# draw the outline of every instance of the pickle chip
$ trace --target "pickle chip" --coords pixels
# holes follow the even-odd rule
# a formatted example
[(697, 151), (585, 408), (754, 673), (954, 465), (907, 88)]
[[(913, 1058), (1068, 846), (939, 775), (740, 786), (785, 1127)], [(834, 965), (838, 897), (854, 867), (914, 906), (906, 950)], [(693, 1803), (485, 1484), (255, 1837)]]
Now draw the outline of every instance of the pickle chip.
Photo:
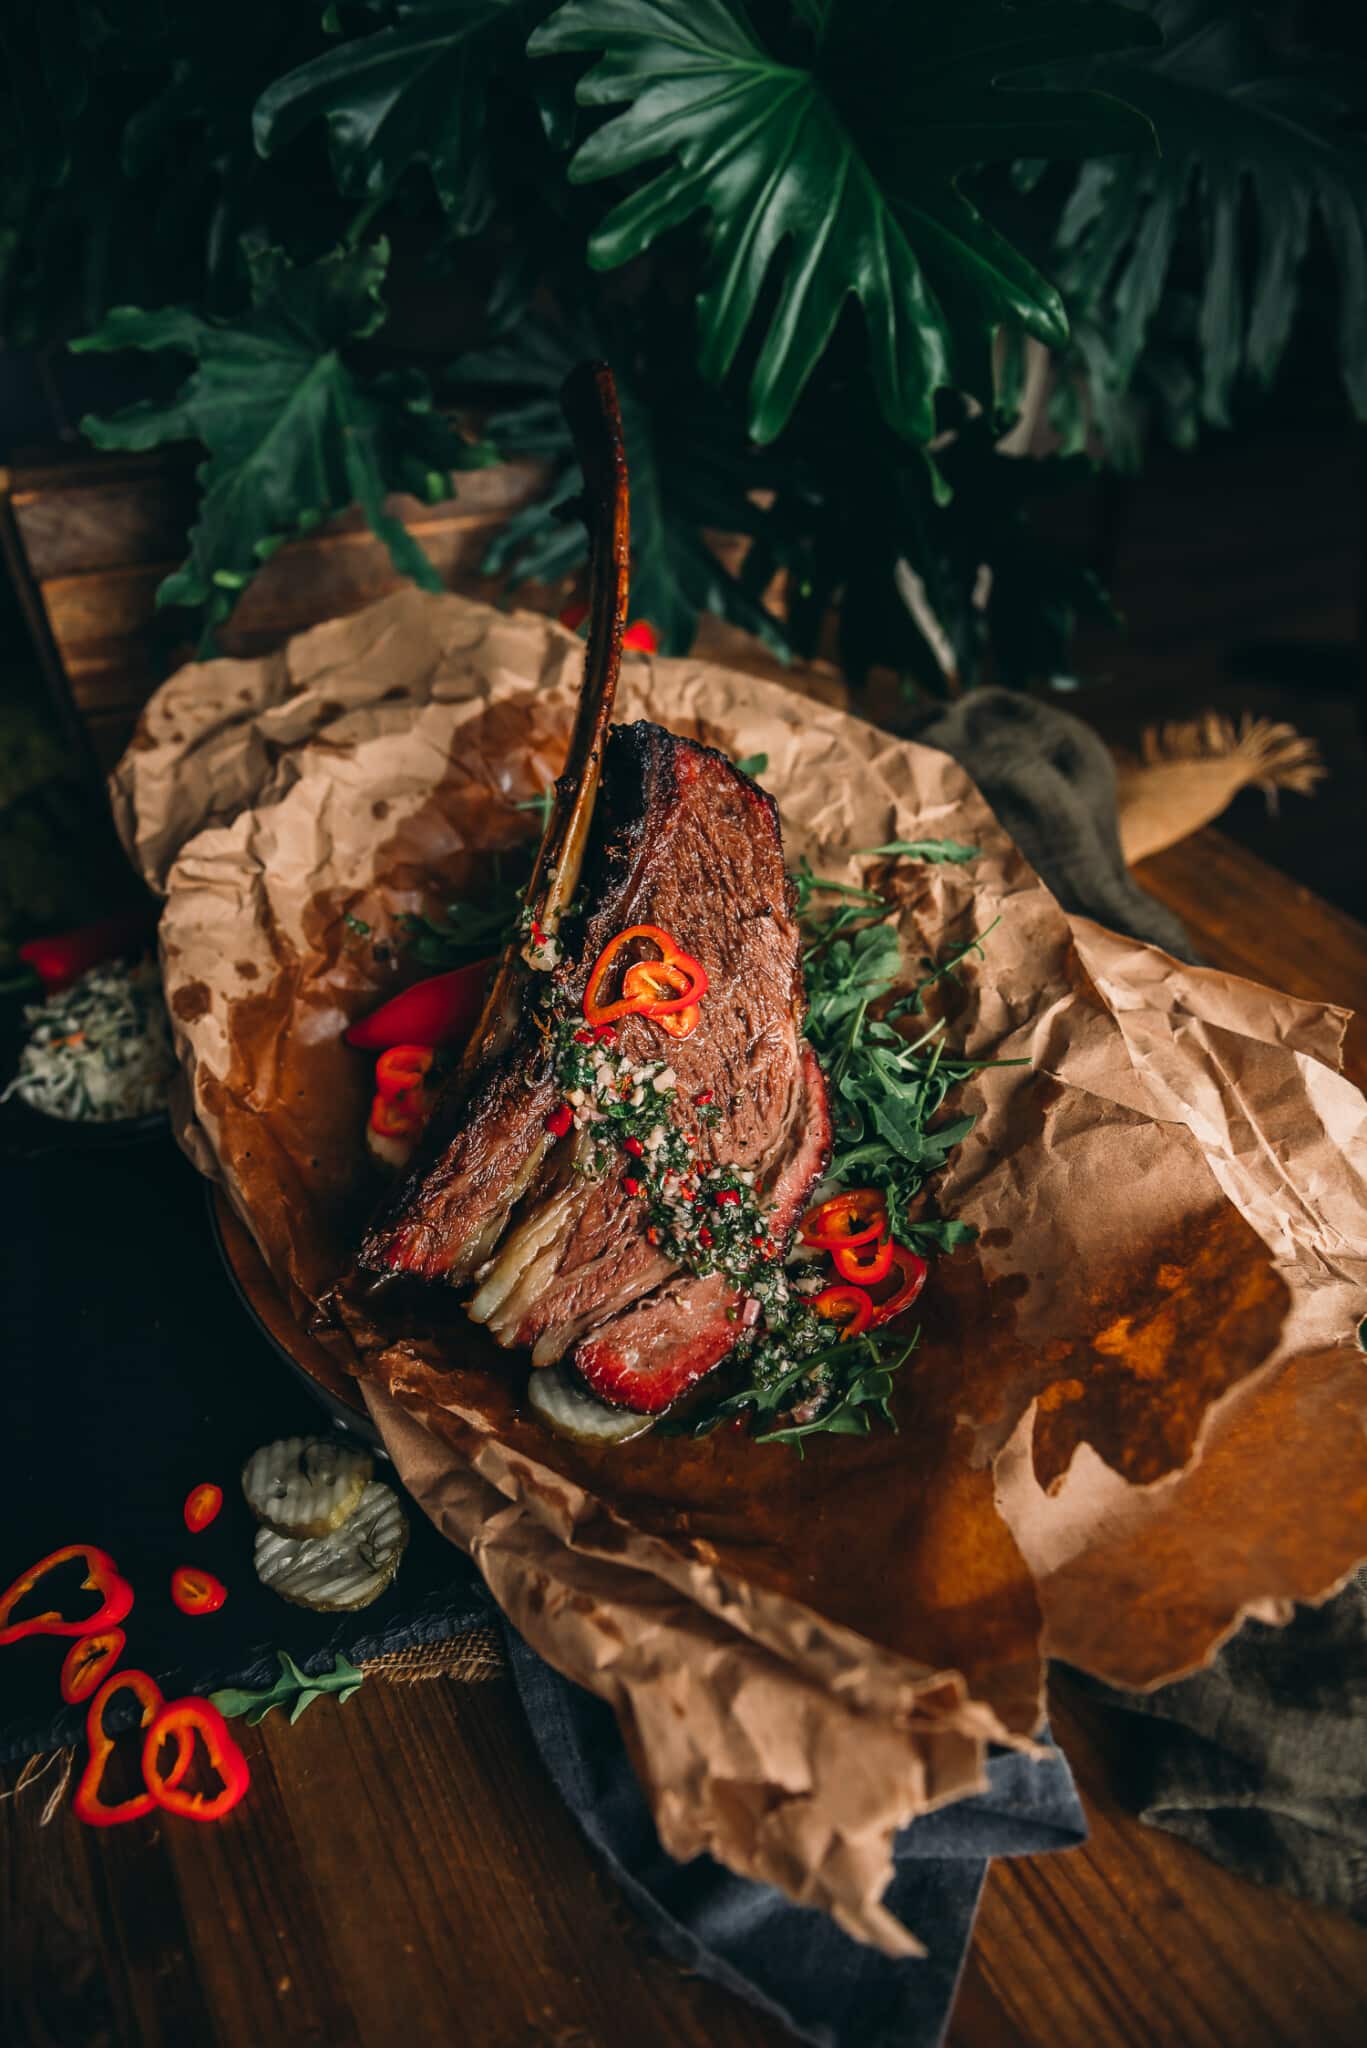
[(408, 1525), (394, 1490), (373, 1480), (365, 1486), (359, 1504), (341, 1527), (322, 1537), (295, 1539), (264, 1527), (257, 1532), (254, 1557), (256, 1572), (262, 1583), (289, 1603), (320, 1612), (348, 1611), (368, 1606), (386, 1589), (396, 1572), (408, 1538)]
[(370, 1454), (323, 1437), (290, 1437), (265, 1445), (252, 1454), (242, 1471), (243, 1491), (252, 1513), (271, 1530), (290, 1538), (323, 1537), (341, 1526), (355, 1511), (371, 1478), (373, 1466)]
[(656, 1417), (614, 1407), (596, 1397), (562, 1365), (533, 1369), (528, 1382), (528, 1405), (543, 1423), (554, 1432), (570, 1440), (584, 1443), (621, 1444), (645, 1433), (653, 1427)]

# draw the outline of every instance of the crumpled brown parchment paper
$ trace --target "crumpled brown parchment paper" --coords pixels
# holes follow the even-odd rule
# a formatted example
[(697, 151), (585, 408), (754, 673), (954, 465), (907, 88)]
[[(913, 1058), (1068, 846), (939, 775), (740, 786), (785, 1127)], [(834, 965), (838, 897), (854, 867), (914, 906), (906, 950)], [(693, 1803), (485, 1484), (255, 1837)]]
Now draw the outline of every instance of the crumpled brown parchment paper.
[[(1030, 1061), (980, 1074), (955, 1103), (979, 1119), (940, 1183), (941, 1208), (979, 1226), (978, 1243), (937, 1264), (923, 1300), (923, 1343), (896, 1397), (899, 1431), (819, 1441), (804, 1458), (727, 1433), (593, 1452), (549, 1438), (522, 1406), (519, 1371), (456, 1311), (376, 1329), (354, 1366), (403, 1479), (438, 1525), (470, 1552), (516, 1625), (551, 1663), (613, 1703), (667, 1847), (765, 1879), (894, 1953), (918, 1946), (880, 1905), (898, 1825), (981, 1784), (987, 1742), (1028, 1743), (1043, 1714), (1044, 1656), (1058, 1655), (1118, 1685), (1151, 1686), (1203, 1662), (1246, 1613), (1274, 1619), (1339, 1584), (1367, 1549), (1367, 1366), (1353, 1334), (1367, 1304), (1367, 1111), (1338, 1068), (1345, 1014), (1193, 967), (1062, 913), (954, 762), (774, 684), (695, 661), (628, 658), (617, 707), (744, 755), (764, 752), (790, 855), (839, 880), (868, 870), (856, 851), (895, 838), (953, 836), (980, 848), (971, 866), (888, 868), (908, 965), (987, 929), (986, 956), (948, 996), (950, 1040), (978, 1056)], [(369, 1197), (360, 1138), (371, 1078), (339, 1033), (398, 983), (395, 961), (375, 957), (399, 916), (478, 889), (492, 850), (527, 837), (526, 802), (558, 772), (580, 670), (580, 643), (545, 619), (408, 591), (295, 639), (275, 657), (186, 668), (156, 694), (112, 785), (124, 843), (166, 903), (160, 942), (182, 1070), (181, 1135), (193, 1159), (221, 1181), (302, 1323), (341, 1269)]]

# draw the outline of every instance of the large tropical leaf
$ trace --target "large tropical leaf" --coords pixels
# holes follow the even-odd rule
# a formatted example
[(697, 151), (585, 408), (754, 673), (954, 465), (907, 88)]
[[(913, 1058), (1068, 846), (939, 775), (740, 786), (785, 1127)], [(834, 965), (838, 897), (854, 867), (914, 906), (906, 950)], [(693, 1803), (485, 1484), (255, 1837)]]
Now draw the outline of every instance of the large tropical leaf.
[(203, 494), (186, 564), (159, 586), (157, 603), (201, 608), (207, 632), (225, 617), (260, 564), (287, 538), (356, 503), (387, 547), (396, 568), (426, 588), (442, 587), (424, 551), (385, 506), (386, 492), (399, 489), (433, 501), (450, 493), (450, 471), (490, 459), (487, 449), (470, 447), (434, 409), (427, 380), (413, 370), (364, 376), (350, 364), (344, 351), (374, 334), (386, 317), (380, 294), (389, 256), (382, 240), (369, 249), (338, 253), (296, 270), (279, 251), (263, 246), (249, 252), (252, 308), (232, 323), (207, 319), (184, 307), (113, 309), (95, 333), (72, 345), (79, 350), (170, 350), (193, 357), (197, 366), (172, 398), (136, 404), (109, 418), (87, 417), (82, 430), (100, 448), (144, 449), (174, 441), (200, 441), (209, 453), (197, 474)]
[(665, 653), (688, 652), (702, 612), (725, 618), (786, 652), (780, 628), (764, 607), (718, 559), (707, 533), (754, 534), (764, 519), (750, 495), (770, 481), (769, 468), (747, 446), (743, 423), (726, 403), (700, 387), (669, 335), (657, 328), (652, 349), (633, 346), (629, 327), (616, 327), (607, 346), (597, 332), (525, 321), (512, 338), (461, 359), (454, 369), (460, 386), (507, 397), (487, 419), (485, 431), (502, 455), (533, 455), (551, 463), (551, 483), (542, 498), (511, 517), (492, 543), (484, 564), (491, 574), (512, 567), (518, 580), (553, 581), (578, 569), (586, 554), (582, 524), (566, 515), (583, 486), (559, 400), (560, 385), (575, 360), (606, 353), (615, 365), (631, 488), (632, 613), (654, 625)]
[(762, 327), (750, 385), (750, 431), (763, 443), (784, 427), (851, 296), (861, 303), (882, 415), (902, 435), (928, 441), (934, 430), (934, 392), (947, 384), (990, 396), (989, 337), (1001, 322), (1017, 323), (1050, 343), (1068, 332), (1059, 293), (958, 190), (957, 175), (982, 161), (1034, 154), (1064, 158), (1148, 146), (1149, 124), (1120, 103), (1088, 89), (1002, 89), (1002, 81), (1060, 58), (1111, 51), (1154, 38), (1151, 22), (1106, 0), (898, 0), (843, 0), (839, 8), (803, 7), (812, 45), (808, 62), (784, 60), (758, 37), (738, 0), (568, 0), (529, 40), (533, 56), (580, 51), (599, 56), (577, 87), (582, 105), (624, 107), (591, 135), (570, 162), (578, 183), (654, 170), (611, 210), (590, 240), (590, 262), (605, 270), (629, 261), (699, 214), (707, 216), (699, 365), (708, 382), (718, 382), (733, 366), (749, 329)]
[[(1106, 437), (1129, 428), (1122, 398), (1141, 377), (1153, 385), (1151, 351), (1169, 317), (1193, 230), (1191, 352), (1196, 378), (1170, 394), (1178, 403), (1168, 422), (1178, 438), (1190, 440), (1199, 421), (1227, 426), (1232, 398), (1242, 382), (1266, 388), (1278, 368), (1297, 316), (1304, 260), (1317, 216), (1336, 266), (1340, 290), (1339, 353), (1344, 381), (1358, 415), (1367, 415), (1367, 160), (1360, 86), (1291, 63), (1262, 36), (1254, 17), (1219, 0), (1142, 0), (1165, 37), (1160, 51), (1110, 58), (1088, 69), (1088, 79), (1124, 97), (1152, 119), (1162, 149), (1158, 158), (1084, 165), (1059, 225), (1057, 263), (1095, 395), (1095, 422)], [(1069, 424), (1066, 395), (1058, 411)]]
[(462, 231), (473, 231), (487, 219), (491, 196), (480, 156), (491, 72), (496, 61), (508, 54), (508, 43), (497, 32), (515, 25), (522, 0), (398, 0), (395, 21), (370, 35), (348, 38), (268, 86), (258, 101), (252, 125), (260, 154), (271, 155), (317, 119), (326, 123), (334, 172), (342, 191), (379, 199), (388, 195), (411, 164), (426, 163), (444, 211)]

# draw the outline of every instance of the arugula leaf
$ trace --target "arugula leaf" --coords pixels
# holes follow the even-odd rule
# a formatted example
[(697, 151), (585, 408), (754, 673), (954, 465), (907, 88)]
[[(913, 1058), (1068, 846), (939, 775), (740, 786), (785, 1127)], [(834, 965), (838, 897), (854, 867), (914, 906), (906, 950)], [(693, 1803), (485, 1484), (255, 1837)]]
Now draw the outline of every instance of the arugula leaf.
[(732, 369), (747, 331), (766, 312), (750, 387), (750, 432), (763, 443), (781, 431), (830, 341), (846, 298), (853, 293), (863, 309), (879, 406), (896, 432), (926, 443), (934, 434), (934, 390), (950, 384), (991, 397), (990, 336), (1001, 323), (1018, 323), (1050, 344), (1064, 341), (1068, 326), (1058, 291), (986, 222), (957, 186), (958, 174), (985, 161), (1025, 155), (1089, 155), (1150, 145), (1149, 123), (1119, 103), (1086, 90), (1000, 89), (1001, 81), (1060, 57), (1113, 50), (1157, 38), (1151, 25), (1127, 7), (1059, 0), (1017, 8), (998, 0), (902, 0), (898, 8), (857, 0), (829, 13), (808, 64), (784, 62), (757, 37), (738, 0), (568, 0), (529, 39), (532, 56), (585, 52), (599, 56), (577, 86), (582, 106), (623, 106), (583, 144), (570, 163), (571, 181), (585, 183), (655, 167), (651, 178), (616, 204), (589, 241), (590, 263), (609, 270), (640, 256), (668, 231), (707, 214), (707, 273), (699, 304), (702, 375), (715, 384)]
[(739, 772), (753, 778), (761, 775), (766, 771), (769, 763), (768, 753), (761, 752), (737, 759), (734, 764)]
[(281, 1673), (271, 1686), (257, 1691), (226, 1687), (210, 1695), (210, 1702), (227, 1718), (245, 1716), (249, 1725), (256, 1726), (277, 1706), (290, 1705), (289, 1721), (293, 1724), (313, 1701), (327, 1694), (334, 1694), (344, 1704), (363, 1683), (364, 1674), (339, 1652), (330, 1670), (316, 1675), (305, 1674), (286, 1651), (276, 1651)]
[(961, 864), (977, 858), (979, 849), (951, 839), (928, 839), (915, 841), (896, 840), (865, 849), (859, 849), (861, 853), (870, 856), (891, 856), (931, 863)]
[[(455, 967), (499, 949), (516, 927), (522, 905), (523, 887), (503, 874), (501, 860), (495, 860), (495, 870), (478, 901), (454, 900), (445, 905), (442, 920), (429, 919), (414, 913), (404, 913), (398, 921), (405, 949), (422, 964), (437, 970)], [(525, 879), (530, 870), (530, 857), (519, 869)]]
[(194, 357), (197, 366), (173, 398), (138, 403), (109, 418), (86, 417), (81, 428), (98, 448), (146, 449), (168, 442), (197, 439), (210, 451), (197, 473), (203, 492), (188, 561), (157, 590), (157, 604), (199, 607), (204, 615), (206, 644), (259, 567), (284, 541), (356, 502), (399, 571), (432, 591), (443, 587), (424, 551), (385, 504), (387, 490), (403, 490), (433, 502), (449, 494), (451, 469), (475, 467), (493, 459), (490, 449), (470, 446), (435, 410), (427, 380), (413, 369), (365, 376), (348, 364), (343, 349), (373, 335), (385, 319), (380, 291), (389, 257), (383, 239), (369, 249), (335, 253), (300, 269), (268, 246), (247, 248), (253, 307), (233, 323), (207, 319), (183, 306), (153, 312), (118, 307), (75, 350), (169, 349)]
[(347, 39), (273, 82), (257, 99), (252, 127), (260, 156), (269, 157), (319, 118), (326, 122), (332, 166), (341, 191), (381, 201), (389, 195), (411, 163), (426, 163), (444, 212), (461, 233), (474, 233), (486, 223), (494, 199), (481, 148), (494, 67), (511, 53), (508, 40), (496, 32), (516, 23), (519, 0), (397, 0), (395, 21), (371, 35)]
[(806, 1352), (778, 1376), (766, 1372), (763, 1351), (753, 1354), (756, 1368), (747, 1384), (686, 1425), (690, 1434), (707, 1435), (728, 1417), (749, 1414), (758, 1420), (809, 1404), (817, 1411), (803, 1419), (754, 1432), (756, 1444), (780, 1443), (796, 1447), (802, 1457), (804, 1439), (815, 1434), (869, 1434), (875, 1416), (897, 1429), (891, 1406), (895, 1375), (915, 1351), (920, 1335), (919, 1326), (908, 1338), (873, 1333)]
[[(1090, 418), (1110, 449), (1125, 454), (1130, 418), (1120, 401), (1143, 373), (1167, 378), (1155, 394), (1172, 436), (1189, 444), (1200, 423), (1229, 426), (1231, 400), (1242, 380), (1266, 390), (1274, 377), (1301, 309), (1301, 279), (1316, 220), (1339, 277), (1339, 355), (1343, 380), (1358, 417), (1367, 416), (1367, 150), (1352, 81), (1294, 60), (1268, 36), (1252, 10), (1233, 10), (1222, 0), (1141, 0), (1164, 34), (1161, 46), (1089, 67), (1086, 81), (1118, 94), (1154, 121), (1162, 154), (1141, 164), (1089, 163), (1083, 168), (1058, 224), (1057, 262), (1070, 314), (1077, 313), (1079, 366), (1086, 374), (1090, 403), (1077, 408), (1065, 381), (1050, 413), (1080, 447)], [(1199, 287), (1191, 303), (1185, 345), (1195, 370), (1181, 382), (1170, 352), (1165, 369), (1148, 359), (1151, 342), (1171, 334), (1172, 282), (1189, 226), (1199, 232)]]

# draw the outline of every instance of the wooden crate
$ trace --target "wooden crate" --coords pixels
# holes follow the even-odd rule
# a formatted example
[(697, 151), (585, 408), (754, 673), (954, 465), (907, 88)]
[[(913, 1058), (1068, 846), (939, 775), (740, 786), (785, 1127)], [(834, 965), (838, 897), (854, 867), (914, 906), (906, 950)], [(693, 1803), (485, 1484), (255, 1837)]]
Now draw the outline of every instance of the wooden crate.
[[(163, 456), (85, 457), (0, 471), (0, 539), (57, 706), (72, 742), (86, 749), (101, 772), (113, 765), (130, 737), (140, 708), (162, 677), (194, 654), (174, 614), (157, 614), (154, 597), (159, 583), (183, 559), (195, 505), (192, 462)], [(385, 549), (354, 511), (281, 548), (255, 577), (218, 637), (222, 653), (249, 656), (268, 650), (309, 625), (358, 609), (401, 585)], [(432, 507), (398, 495), (388, 505), (419, 539), (447, 586), (471, 595), (492, 595), (498, 586), (478, 572), (489, 538), (509, 513), (530, 501), (542, 484), (543, 471), (533, 463), (510, 463), (460, 476), (457, 496)]]

